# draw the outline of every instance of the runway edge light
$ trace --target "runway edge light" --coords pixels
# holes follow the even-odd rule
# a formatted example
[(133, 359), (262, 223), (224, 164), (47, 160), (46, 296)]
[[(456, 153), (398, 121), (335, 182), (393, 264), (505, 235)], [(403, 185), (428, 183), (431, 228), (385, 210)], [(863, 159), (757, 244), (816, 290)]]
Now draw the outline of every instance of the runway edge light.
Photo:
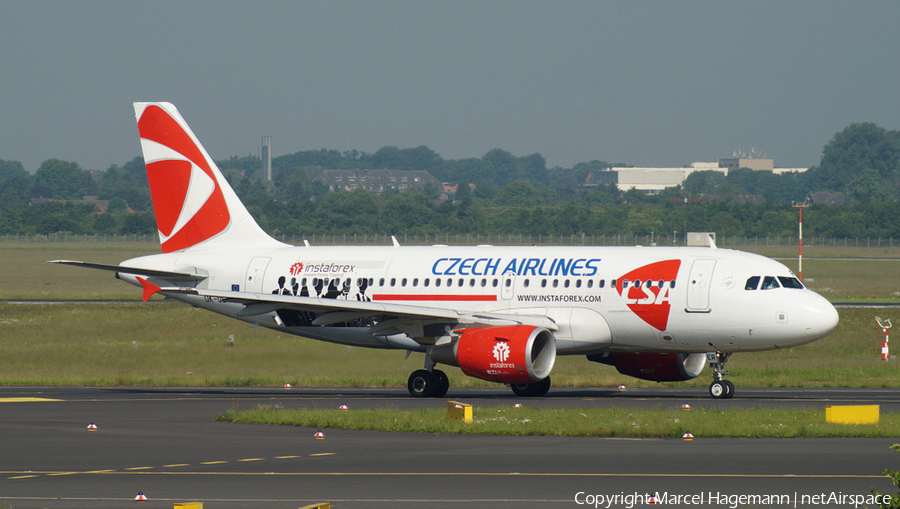
[(325, 436), (322, 430), (320, 429), (314, 434), (315, 439), (324, 439), (325, 437)]
[(686, 441), (688, 441), (693, 440), (694, 436), (688, 431), (687, 431), (683, 434), (682, 438)]
[(138, 495), (134, 498), (134, 501), (138, 503), (142, 503), (147, 501), (148, 500), (146, 496), (144, 495), (142, 491), (139, 491)]
[(96, 431), (98, 428), (96, 424), (92, 421), (87, 427), (88, 430), (91, 431)]

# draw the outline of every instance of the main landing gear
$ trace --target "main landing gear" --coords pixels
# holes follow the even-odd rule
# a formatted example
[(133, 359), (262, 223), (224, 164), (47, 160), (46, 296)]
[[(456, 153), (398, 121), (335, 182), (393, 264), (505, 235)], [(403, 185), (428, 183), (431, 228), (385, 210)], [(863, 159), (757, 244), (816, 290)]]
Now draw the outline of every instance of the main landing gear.
[(546, 395), (551, 386), (551, 378), (548, 376), (540, 381), (531, 383), (511, 384), (512, 391), (518, 396), (523, 397), (538, 397)]
[(446, 395), (450, 386), (448, 377), (443, 371), (435, 369), (429, 370), (423, 369), (413, 371), (408, 380), (408, 389), (410, 394), (415, 397), (442, 397)]
[(729, 373), (724, 370), (724, 366), (731, 354), (719, 352), (707, 352), (707, 361), (713, 370), (713, 381), (709, 387), (709, 391), (711, 396), (716, 399), (729, 399), (733, 397), (735, 391), (735, 387), (733, 383), (722, 378)]
[(449, 389), (449, 379), (443, 371), (435, 369), (435, 362), (431, 359), (430, 350), (425, 355), (425, 369), (416, 370), (410, 376), (408, 380), (408, 389), (410, 394), (414, 397), (434, 397), (438, 398), (446, 395)]

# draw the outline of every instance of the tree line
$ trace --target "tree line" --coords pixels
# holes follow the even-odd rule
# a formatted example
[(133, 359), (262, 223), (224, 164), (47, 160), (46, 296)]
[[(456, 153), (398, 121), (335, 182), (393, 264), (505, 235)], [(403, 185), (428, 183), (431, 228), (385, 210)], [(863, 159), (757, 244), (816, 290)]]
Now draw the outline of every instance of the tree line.
[[(273, 159), (273, 182), (260, 179), (260, 160), (257, 156), (234, 157), (216, 162), (262, 228), (274, 235), (345, 234), (491, 234), (566, 235), (669, 234), (684, 231), (713, 231), (726, 236), (788, 236), (796, 233), (796, 211), (790, 202), (803, 200), (810, 191), (841, 191), (848, 200), (848, 206), (815, 206), (804, 211), (806, 235), (833, 237), (900, 237), (900, 225), (895, 220), (900, 209), (900, 131), (890, 131), (868, 122), (848, 125), (825, 145), (819, 164), (803, 173), (780, 174), (740, 168), (725, 176), (717, 172), (695, 172), (681, 185), (651, 196), (634, 190), (621, 192), (614, 185), (582, 186), (589, 173), (626, 165), (595, 160), (567, 168), (549, 167), (539, 153), (519, 157), (497, 148), (478, 158), (445, 160), (426, 146), (404, 149), (386, 146), (372, 154), (356, 151), (315, 150), (298, 152)], [(138, 157), (120, 166), (112, 165), (104, 171), (87, 171), (74, 162), (51, 159), (43, 162), (32, 176), (19, 161), (0, 160), (0, 233), (147, 234), (157, 231), (143, 160)], [(440, 190), (430, 186), (372, 194), (362, 190), (331, 192), (312, 177), (323, 169), (372, 169), (427, 170), (440, 181), (460, 184), (454, 200), (439, 201)], [(78, 202), (87, 195), (110, 202), (102, 214), (94, 204)], [(743, 201), (747, 195), (762, 195), (766, 203)]]

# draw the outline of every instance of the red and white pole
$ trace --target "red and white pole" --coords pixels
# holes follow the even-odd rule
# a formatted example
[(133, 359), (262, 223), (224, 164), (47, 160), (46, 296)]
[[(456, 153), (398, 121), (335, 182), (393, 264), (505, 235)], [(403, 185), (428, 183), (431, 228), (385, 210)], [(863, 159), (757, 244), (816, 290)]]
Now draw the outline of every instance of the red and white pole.
[(888, 361), (890, 357), (889, 356), (889, 329), (891, 326), (890, 319), (882, 320), (876, 316), (876, 321), (881, 329), (882, 333), (885, 337), (882, 346), (881, 352), (882, 356), (882, 360)]
[(800, 203), (793, 202), (792, 206), (799, 209), (799, 246), (798, 269), (798, 277), (802, 282), (802, 245), (803, 247), (802, 238), (802, 212), (803, 208), (810, 206), (810, 202), (808, 200), (804, 200), (804, 202)]

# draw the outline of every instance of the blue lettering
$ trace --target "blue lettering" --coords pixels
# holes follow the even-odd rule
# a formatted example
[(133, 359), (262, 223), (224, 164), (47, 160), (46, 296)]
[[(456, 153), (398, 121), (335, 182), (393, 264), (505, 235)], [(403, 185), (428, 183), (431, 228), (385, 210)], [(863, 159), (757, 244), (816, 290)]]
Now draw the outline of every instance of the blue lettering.
[(469, 259), (465, 259), (460, 263), (459, 274), (460, 275), (470, 275), (469, 272), (464, 272), (465, 270), (469, 270), (472, 268), (471, 263), (474, 260), (471, 258), (467, 258)]
[(443, 275), (443, 273), (439, 272), (437, 267), (440, 262), (448, 260), (446, 258), (442, 258), (437, 260), (434, 264), (432, 269), (432, 273), (436, 275)]
[(584, 259), (578, 259), (573, 262), (570, 269), (570, 272), (572, 276), (580, 276), (583, 274), (579, 274), (580, 271), (582, 267), (580, 265), (586, 260)]
[(540, 264), (537, 271), (539, 275), (546, 276), (551, 275), (549, 272), (545, 274), (543, 271), (543, 267), (545, 262), (546, 262), (546, 259), (540, 259)]
[(591, 259), (586, 262), (586, 268), (591, 270), (590, 271), (590, 272), (586, 274), (583, 275), (588, 277), (593, 276), (598, 272), (598, 268), (593, 265), (594, 261), (599, 263), (602, 259)]
[(537, 259), (532, 258), (527, 260), (523, 269), (522, 270), (522, 274), (518, 275), (528, 275), (528, 271), (530, 271), (532, 276), (535, 276), (535, 270), (540, 262), (541, 261)]
[[(503, 271), (503, 274), (507, 274), (511, 272), (513, 273), (517, 273), (516, 260), (517, 259), (512, 259)], [(497, 262), (499, 264), (500, 259), (498, 259)], [(496, 270), (496, 264), (494, 267), (495, 267)]]
[(477, 268), (479, 263), (482, 262), (487, 262), (487, 259), (476, 259), (474, 263), (472, 269), (472, 275), (485, 275), (484, 271), (483, 271), (479, 273)]
[[(491, 271), (490, 275), (496, 275), (497, 269), (501, 260), (499, 258), (494, 261), (494, 259), (487, 259), (487, 263), (484, 271), (481, 275), (488, 275), (488, 271)], [(491, 263), (493, 260), (493, 264)]]
[(561, 275), (566, 276), (568, 275), (573, 261), (569, 259), (567, 264), (565, 259), (558, 260), (554, 274), (559, 276), (561, 271)]
[(449, 268), (444, 271), (443, 275), (456, 275), (456, 273), (452, 272), (451, 271), (459, 264), (460, 260), (459, 258), (452, 258), (454, 259), (449, 259), (447, 260), (453, 262), (450, 266)]

